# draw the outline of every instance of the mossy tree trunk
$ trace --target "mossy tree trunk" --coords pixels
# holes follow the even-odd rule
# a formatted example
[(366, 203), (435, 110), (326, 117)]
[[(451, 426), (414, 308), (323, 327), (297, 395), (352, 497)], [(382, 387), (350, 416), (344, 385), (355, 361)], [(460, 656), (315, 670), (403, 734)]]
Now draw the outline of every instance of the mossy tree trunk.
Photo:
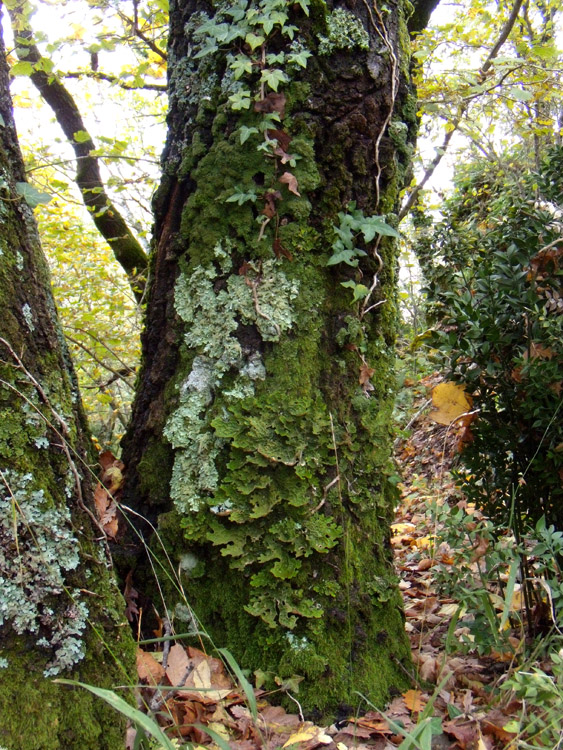
[(389, 527), (395, 501), (389, 463), (394, 374), (396, 244), (390, 235), (399, 192), (408, 176), (416, 125), (416, 102), (410, 82), (406, 0), (395, 0), (379, 8), (369, 0), (329, 7), (319, 0), (273, 0), (212, 4), (189, 0), (171, 3), (169, 136), (164, 155), (164, 179), (155, 201), (156, 225), (142, 368), (131, 428), (125, 441), (129, 503), (155, 522), (180, 570), (188, 602), (218, 645), (228, 647), (244, 668), (261, 669), (281, 678), (302, 675), (299, 699), (308, 711), (331, 712), (339, 705), (356, 704), (359, 690), (381, 706), (394, 691), (405, 687), (409, 653), (391, 551)]
[(123, 601), (108, 566), (108, 559), (91, 509), (90, 455), (78, 391), (55, 311), (47, 266), (41, 251), (33, 214), (20, 194), (28, 190), (11, 111), (5, 53), (0, 36), (0, 292), (3, 312), (0, 321), (0, 746), (9, 750), (116, 749), (124, 743), (124, 725), (120, 717), (88, 692), (54, 684), (52, 678), (58, 675), (105, 687), (133, 680), (134, 644), (123, 618)]

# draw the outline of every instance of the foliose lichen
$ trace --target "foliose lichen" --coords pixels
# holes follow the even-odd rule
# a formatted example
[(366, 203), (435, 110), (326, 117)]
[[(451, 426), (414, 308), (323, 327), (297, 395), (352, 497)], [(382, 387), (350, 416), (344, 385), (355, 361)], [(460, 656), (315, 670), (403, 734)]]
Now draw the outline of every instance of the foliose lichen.
[(231, 270), (231, 261), (226, 248), (232, 249), (226, 240), (215, 247), (215, 255), (219, 269), (213, 264), (198, 267), (189, 275), (181, 274), (176, 285), (175, 305), (180, 318), (188, 325), (184, 338), (186, 346), (198, 351), (186, 380), (180, 387), (178, 407), (166, 423), (164, 434), (176, 452), (172, 474), (170, 493), (179, 511), (198, 511), (206, 499), (210, 499), (218, 486), (218, 474), (215, 462), (224, 441), (213, 434), (206, 410), (227, 374), (231, 375), (227, 395), (233, 399), (243, 399), (253, 395), (255, 381), (265, 378), (265, 370), (259, 352), (245, 349), (235, 334), (240, 324), (255, 326), (263, 341), (277, 341), (282, 332), (289, 330), (293, 322), (291, 302), (298, 294), (297, 282), (288, 280), (276, 260), (265, 260), (260, 265), (248, 264), (246, 275), (228, 274), (222, 288), (216, 289), (217, 279)]
[[(51, 650), (54, 654), (45, 671), (45, 676), (55, 675), (77, 663), (84, 657), (83, 643), (80, 637), (86, 628), (88, 613), (87, 605), (81, 600), (79, 591), (69, 591), (64, 574), (76, 569), (80, 561), (78, 543), (72, 530), (69, 509), (63, 508), (47, 507), (44, 491), (36, 488), (31, 474), (21, 474), (5, 469), (2, 473), (3, 486), (0, 496), (0, 626), (10, 625), (17, 634), (28, 633), (38, 635), (37, 645)], [(55, 605), (55, 598), (63, 594), (69, 594), (69, 604), (65, 609)]]
[(349, 11), (342, 8), (336, 8), (332, 13), (328, 15), (326, 20), (327, 28), (327, 35), (319, 36), (319, 46), (318, 51), (320, 55), (330, 55), (336, 50), (350, 50), (354, 49), (369, 50), (369, 36), (361, 22), (354, 14)]

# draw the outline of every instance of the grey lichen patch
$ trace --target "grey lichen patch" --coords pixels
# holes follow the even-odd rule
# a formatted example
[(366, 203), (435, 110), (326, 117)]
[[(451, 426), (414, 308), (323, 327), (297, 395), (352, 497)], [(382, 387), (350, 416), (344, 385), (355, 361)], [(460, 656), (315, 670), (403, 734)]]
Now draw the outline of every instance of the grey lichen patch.
[(319, 36), (319, 47), (318, 51), (320, 55), (329, 55), (338, 50), (350, 50), (354, 49), (369, 50), (369, 36), (361, 22), (354, 14), (342, 8), (336, 8), (327, 18), (327, 36)]
[(31, 333), (35, 330), (35, 326), (33, 320), (33, 314), (30, 306), (27, 302), (22, 307), (22, 314), (27, 325)]
[[(52, 650), (53, 656), (45, 671), (45, 676), (55, 675), (79, 662), (84, 656), (84, 647), (81, 637), (87, 625), (88, 607), (80, 599), (80, 591), (69, 592), (65, 579), (65, 574), (76, 569), (80, 563), (78, 543), (71, 528), (70, 513), (67, 508), (49, 507), (43, 490), (37, 488), (31, 474), (19, 474), (14, 471), (2, 470), (3, 490), (0, 496), (0, 626), (9, 625), (17, 634), (30, 633), (38, 636), (37, 646)], [(69, 595), (69, 605), (63, 609), (55, 600), (62, 595)]]
[(218, 489), (219, 477), (215, 462), (224, 443), (211, 427), (207, 411), (216, 391), (222, 387), (225, 376), (229, 374), (229, 387), (224, 393), (232, 399), (242, 399), (254, 395), (254, 382), (265, 378), (265, 370), (259, 351), (245, 349), (235, 334), (240, 325), (254, 325), (263, 341), (277, 341), (283, 332), (289, 330), (293, 323), (292, 303), (298, 293), (298, 284), (286, 277), (276, 260), (267, 260), (259, 264), (248, 263), (246, 275), (231, 274), (224, 278), (231, 270), (230, 243), (226, 240), (215, 247), (215, 256), (221, 272), (212, 264), (198, 267), (190, 274), (181, 273), (175, 288), (175, 304), (177, 312), (186, 325), (184, 340), (186, 348), (198, 351), (187, 378), (179, 387), (179, 404), (166, 423), (164, 435), (176, 451), (172, 473), (170, 492), (178, 510), (183, 513), (198, 511), (207, 500), (213, 509), (212, 495)]

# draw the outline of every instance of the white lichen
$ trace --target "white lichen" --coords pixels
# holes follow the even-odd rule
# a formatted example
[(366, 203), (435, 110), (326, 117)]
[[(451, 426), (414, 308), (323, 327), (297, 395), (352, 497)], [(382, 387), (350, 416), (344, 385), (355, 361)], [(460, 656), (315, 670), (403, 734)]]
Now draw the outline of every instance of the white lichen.
[(53, 657), (47, 666), (48, 675), (56, 674), (80, 661), (84, 655), (80, 636), (86, 627), (88, 611), (86, 604), (80, 601), (80, 591), (73, 592), (68, 608), (53, 608), (55, 600), (68, 593), (65, 581), (65, 573), (76, 569), (79, 563), (79, 546), (72, 530), (69, 510), (65, 507), (59, 509), (49, 506), (43, 490), (34, 487), (35, 483), (31, 474), (22, 475), (5, 469), (2, 473), (4, 485), (0, 499), (0, 626), (10, 626), (17, 633), (42, 634), (36, 644), (52, 650)]
[[(280, 263), (274, 259), (263, 261), (259, 267), (248, 264), (248, 275), (231, 274), (218, 285), (219, 274), (214, 264), (198, 267), (189, 274), (181, 274), (175, 287), (175, 308), (186, 325), (184, 341), (189, 349), (198, 351), (186, 380), (179, 386), (179, 405), (165, 425), (164, 435), (176, 451), (169, 492), (180, 513), (197, 512), (206, 501), (211, 502), (219, 482), (216, 459), (225, 441), (216, 437), (209, 423), (207, 408), (223, 384), (225, 377), (229, 375), (229, 386), (222, 391), (230, 400), (251, 397), (255, 391), (255, 381), (265, 379), (266, 372), (259, 351), (245, 351), (236, 335), (239, 325), (254, 325), (263, 341), (277, 341), (293, 324), (292, 303), (298, 293), (298, 282), (289, 280), (280, 268)], [(226, 240), (215, 247), (215, 256), (223, 275), (231, 271), (230, 242)]]
[(319, 36), (319, 46), (318, 51), (320, 55), (329, 55), (338, 50), (350, 50), (354, 49), (369, 50), (369, 36), (362, 23), (356, 16), (349, 11), (342, 8), (336, 8), (327, 18), (327, 36)]
[(35, 330), (35, 326), (33, 322), (33, 314), (30, 306), (27, 302), (22, 307), (22, 315), (31, 333)]

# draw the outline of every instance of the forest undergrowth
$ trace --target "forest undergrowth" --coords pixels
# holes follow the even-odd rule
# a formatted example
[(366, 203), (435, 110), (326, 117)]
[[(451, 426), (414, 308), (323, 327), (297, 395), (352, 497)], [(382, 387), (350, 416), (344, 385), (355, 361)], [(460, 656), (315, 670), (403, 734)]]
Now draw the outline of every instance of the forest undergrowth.
[[(454, 477), (459, 460), (459, 442), (467, 438), (462, 429), (438, 424), (432, 419), (431, 393), (442, 377), (437, 373), (405, 382), (407, 406), (400, 413), (410, 426), (394, 444), (400, 500), (392, 530), (392, 540), (413, 657), (412, 687), (385, 706), (373, 706), (359, 693), (357, 705), (344, 707), (332, 726), (318, 725), (304, 717), (299, 702), (299, 676), (284, 681), (276, 679), (278, 689), (265, 691), (263, 673), (244, 674), (229, 653), (211, 647), (203, 634), (198, 649), (171, 635), (171, 626), (164, 618), (153, 643), (141, 642), (138, 653), (138, 714), (123, 702), (114, 706), (132, 719), (126, 749), (196, 746), (225, 750), (283, 749), (372, 750), (451, 748), (457, 750), (495, 750), (499, 748), (555, 748), (561, 745), (560, 717), (563, 706), (563, 662), (552, 592), (541, 579), (542, 555), (537, 540), (529, 541), (528, 570), (541, 592), (532, 608), (534, 623), (526, 622), (517, 555), (509, 532), (494, 526), (461, 494)], [(126, 596), (129, 608), (135, 608), (135, 593), (130, 584)], [(282, 695), (286, 708), (276, 705)]]

